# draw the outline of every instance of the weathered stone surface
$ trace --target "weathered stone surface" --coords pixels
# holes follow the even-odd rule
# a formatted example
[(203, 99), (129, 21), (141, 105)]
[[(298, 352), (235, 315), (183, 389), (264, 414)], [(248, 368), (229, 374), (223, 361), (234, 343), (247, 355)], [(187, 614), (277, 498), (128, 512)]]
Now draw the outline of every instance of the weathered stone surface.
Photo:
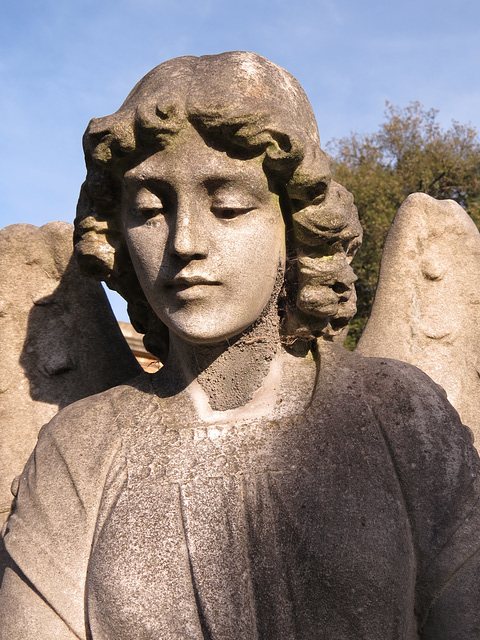
[(51, 419), (60, 409), (77, 400), (101, 391), (136, 375), (139, 369), (118, 328), (100, 284), (84, 277), (72, 259), (72, 225), (54, 221), (40, 228), (25, 224), (12, 225), (0, 231), (0, 501), (2, 523), (8, 514), (12, 497), (10, 489), (13, 480), (22, 470), (35, 444), (40, 427)]
[(473, 430), (477, 445), (480, 441), (480, 233), (470, 217), (454, 200), (438, 201), (424, 194), (417, 193), (409, 196), (398, 211), (387, 237), (382, 258), (379, 280), (371, 315), (356, 350), (363, 355), (396, 358), (419, 367), (446, 390), (449, 400), (458, 411), (463, 422)]
[[(31, 464), (22, 475), (18, 501), (5, 536), (10, 553), (58, 615), (81, 638), (85, 638), (85, 621), (92, 638), (186, 637), (202, 640), (206, 635), (223, 640), (306, 638), (388, 639), (417, 637), (417, 627), (424, 630), (422, 638), (476, 638), (478, 561), (468, 553), (478, 547), (479, 460), (468, 451), (468, 435), (442, 393), (423, 373), (402, 363), (365, 358), (327, 347), (323, 352), (319, 379), (309, 406), (291, 406), (302, 386), (289, 376), (293, 363), (286, 359), (276, 400), (268, 414), (233, 420), (225, 416), (209, 421), (200, 415), (189, 390), (172, 394), (167, 378), (141, 376), (135, 382), (65, 408), (42, 434), (37, 450), (37, 470)], [(18, 618), (26, 625), (39, 602), (27, 599)], [(43, 608), (37, 613), (46, 629), (53, 628)], [(6, 622), (5, 637), (16, 638), (14, 624)], [(464, 606), (452, 612), (454, 601)], [(59, 637), (74, 637), (65, 631)]]
[(162, 64), (141, 80), (115, 115), (91, 122), (84, 139), (88, 172), (79, 201), (76, 224), (76, 253), (84, 272), (103, 277), (126, 297), (135, 326), (143, 331), (153, 354), (169, 353), (161, 370), (67, 406), (41, 431), (35, 453), (20, 476), (15, 504), (3, 533), (10, 560), (0, 592), (0, 640), (188, 639), (193, 640), (359, 640), (478, 640), (480, 627), (480, 461), (444, 392), (419, 370), (402, 362), (361, 357), (333, 344), (344, 334), (355, 300), (350, 264), (361, 234), (351, 195), (332, 181), (308, 101), (297, 82), (283, 70), (253, 53), (235, 52), (212, 56), (179, 58)]

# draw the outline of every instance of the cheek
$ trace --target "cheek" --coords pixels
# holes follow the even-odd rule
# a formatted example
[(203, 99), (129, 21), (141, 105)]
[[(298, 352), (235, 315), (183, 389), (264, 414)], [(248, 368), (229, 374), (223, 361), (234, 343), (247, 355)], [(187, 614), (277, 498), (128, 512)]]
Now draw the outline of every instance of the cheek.
[(251, 254), (252, 263), (256, 264), (258, 269), (265, 274), (276, 274), (279, 263), (284, 264), (286, 255), (285, 230), (282, 217), (277, 217), (267, 223), (259, 226), (251, 233), (250, 237), (245, 244)]
[(228, 252), (229, 270), (233, 275), (235, 283), (246, 291), (246, 296), (251, 299), (256, 297), (260, 306), (268, 301), (276, 282), (279, 267), (284, 269), (286, 257), (285, 236), (283, 221), (275, 219), (268, 223), (250, 226), (242, 233), (235, 236), (232, 241), (232, 250)]
[(154, 222), (153, 221), (136, 227), (132, 227), (125, 231), (126, 244), (137, 275), (141, 277), (141, 273), (149, 274), (156, 277), (164, 258), (168, 236), (168, 230), (165, 224)]

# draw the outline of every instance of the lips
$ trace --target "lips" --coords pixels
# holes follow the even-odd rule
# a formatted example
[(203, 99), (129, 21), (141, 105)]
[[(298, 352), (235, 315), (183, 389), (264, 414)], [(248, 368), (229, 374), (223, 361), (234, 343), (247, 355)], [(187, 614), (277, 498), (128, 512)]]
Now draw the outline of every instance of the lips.
[(218, 281), (205, 276), (199, 275), (185, 275), (183, 276), (178, 276), (169, 281), (166, 282), (165, 287), (175, 289), (183, 289), (200, 285), (206, 285), (217, 286), (222, 284)]
[(210, 293), (214, 291), (214, 287), (219, 287), (222, 283), (207, 276), (196, 274), (190, 275), (180, 275), (166, 282), (164, 286), (166, 293), (170, 292), (178, 302), (184, 303), (196, 301), (202, 301), (210, 297)]

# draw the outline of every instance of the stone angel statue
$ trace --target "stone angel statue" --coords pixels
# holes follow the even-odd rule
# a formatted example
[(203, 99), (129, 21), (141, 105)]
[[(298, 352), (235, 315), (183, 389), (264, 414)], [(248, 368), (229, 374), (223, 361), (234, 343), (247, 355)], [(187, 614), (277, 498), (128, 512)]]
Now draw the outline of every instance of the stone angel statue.
[(68, 405), (40, 432), (37, 445), (14, 487), (16, 499), (3, 534), (9, 561), (0, 592), (0, 640), (127, 640), (154, 639), (215, 640), (368, 640), (475, 640), (480, 635), (480, 462), (465, 428), (441, 389), (419, 370), (402, 362), (350, 353), (340, 347), (355, 307), (354, 274), (350, 265), (362, 235), (352, 196), (331, 178), (328, 159), (321, 149), (313, 111), (298, 82), (284, 70), (255, 53), (231, 52), (218, 55), (176, 58), (154, 68), (135, 86), (116, 114), (90, 121), (84, 139), (87, 175), (79, 196), (74, 247), (82, 272), (103, 280), (127, 299), (132, 323), (164, 365), (156, 374), (143, 373), (111, 389)]

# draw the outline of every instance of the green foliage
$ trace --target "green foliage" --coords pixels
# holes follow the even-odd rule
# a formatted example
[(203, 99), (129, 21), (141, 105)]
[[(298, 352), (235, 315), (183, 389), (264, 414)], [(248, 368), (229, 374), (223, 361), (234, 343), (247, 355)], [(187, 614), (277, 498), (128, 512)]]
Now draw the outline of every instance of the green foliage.
[(368, 317), (375, 291), (382, 249), (386, 234), (398, 208), (409, 194), (420, 191), (439, 199), (453, 199), (466, 209), (478, 226), (480, 226), (480, 141), (476, 129), (454, 121), (448, 130), (443, 130), (436, 120), (438, 112), (433, 109), (427, 110), (417, 101), (402, 109), (394, 106), (387, 102), (384, 121), (375, 134), (364, 136), (355, 134), (329, 143), (326, 147), (332, 156), (334, 178), (353, 193), (364, 231), (363, 245), (353, 263), (357, 275), (358, 315), (351, 325), (347, 346), (354, 348)]

